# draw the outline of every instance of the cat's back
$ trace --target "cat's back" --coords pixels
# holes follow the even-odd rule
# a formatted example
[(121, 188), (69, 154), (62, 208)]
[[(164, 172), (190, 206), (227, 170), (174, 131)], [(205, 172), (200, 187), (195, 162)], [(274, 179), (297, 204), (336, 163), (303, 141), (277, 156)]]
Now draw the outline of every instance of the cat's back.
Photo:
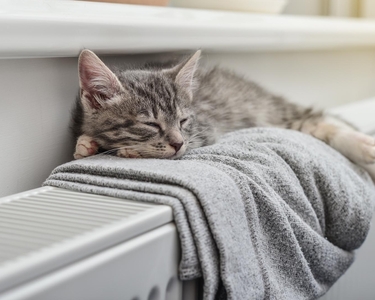
[(200, 66), (196, 72), (196, 85), (193, 100), (193, 105), (196, 109), (197, 115), (204, 116), (211, 119), (224, 132), (240, 128), (256, 126), (267, 126), (270, 120), (278, 109), (275, 100), (276, 97), (254, 82), (232, 71), (217, 66), (209, 68)]

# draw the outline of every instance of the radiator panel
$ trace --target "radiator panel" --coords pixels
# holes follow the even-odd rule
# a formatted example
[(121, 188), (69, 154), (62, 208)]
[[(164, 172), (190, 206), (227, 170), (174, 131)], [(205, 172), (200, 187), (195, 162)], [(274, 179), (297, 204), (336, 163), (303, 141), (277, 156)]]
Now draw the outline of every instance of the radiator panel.
[(139, 236), (64, 267), (13, 289), (0, 295), (1, 300), (64, 300), (68, 299), (91, 300), (152, 300), (160, 299), (171, 300), (177, 300), (182, 298), (182, 284), (177, 277), (180, 252), (177, 231), (173, 223), (169, 223)]
[(103, 196), (75, 192), (57, 188), (45, 187), (0, 199), (0, 293), (19, 284), (33, 279), (41, 275), (52, 271), (62, 266), (84, 258), (97, 252), (149, 231), (172, 221), (172, 211), (170, 207), (160, 205), (143, 203)]

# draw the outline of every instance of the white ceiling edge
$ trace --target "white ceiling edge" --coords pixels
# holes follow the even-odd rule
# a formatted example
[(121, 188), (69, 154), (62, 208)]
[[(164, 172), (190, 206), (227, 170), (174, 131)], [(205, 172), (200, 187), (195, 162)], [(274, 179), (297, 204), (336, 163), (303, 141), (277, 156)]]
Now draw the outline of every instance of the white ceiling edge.
[(143, 53), (196, 49), (201, 48), (208, 51), (287, 51), (359, 48), (375, 48), (375, 21), (348, 19), (339, 19), (319, 17), (303, 17), (268, 15), (217, 11), (129, 5), (76, 1), (41, 1), (35, 0), (21, 1), (11, 0), (0, 4), (0, 58), (23, 57), (66, 57), (77, 56), (80, 50), (84, 48), (92, 49), (100, 54)]

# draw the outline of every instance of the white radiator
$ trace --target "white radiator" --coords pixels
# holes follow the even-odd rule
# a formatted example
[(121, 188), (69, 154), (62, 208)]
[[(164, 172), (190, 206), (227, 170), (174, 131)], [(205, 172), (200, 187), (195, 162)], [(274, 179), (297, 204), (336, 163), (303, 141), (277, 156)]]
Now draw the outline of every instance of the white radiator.
[(28, 299), (43, 300), (74, 299), (78, 300), (143, 299), (153, 300), (160, 299), (178, 300), (182, 295), (182, 285), (178, 279), (179, 247), (177, 233), (172, 220), (172, 212), (170, 207), (161, 205), (141, 203), (133, 201), (75, 192), (49, 187), (45, 187), (0, 199), (0, 299), (5, 300)]

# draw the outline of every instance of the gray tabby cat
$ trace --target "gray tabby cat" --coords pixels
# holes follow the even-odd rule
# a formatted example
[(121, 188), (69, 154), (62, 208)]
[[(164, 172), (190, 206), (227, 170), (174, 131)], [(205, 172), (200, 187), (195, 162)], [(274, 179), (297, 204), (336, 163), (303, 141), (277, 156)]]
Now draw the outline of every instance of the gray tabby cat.
[(73, 117), (73, 129), (77, 139), (76, 150), (73, 157), (77, 159), (93, 155), (99, 152), (106, 151), (126, 158), (158, 158), (175, 159), (181, 157), (187, 150), (212, 144), (223, 134), (238, 129), (251, 127), (270, 126), (296, 130), (309, 134), (325, 142), (354, 162), (362, 166), (375, 178), (375, 139), (357, 131), (343, 121), (318, 111), (288, 102), (282, 98), (271, 94), (256, 84), (230, 72), (217, 68), (206, 69), (198, 67), (199, 51), (185, 61), (170, 68), (155, 68), (121, 71), (114, 73), (90, 50), (82, 50), (79, 60), (80, 95)]

